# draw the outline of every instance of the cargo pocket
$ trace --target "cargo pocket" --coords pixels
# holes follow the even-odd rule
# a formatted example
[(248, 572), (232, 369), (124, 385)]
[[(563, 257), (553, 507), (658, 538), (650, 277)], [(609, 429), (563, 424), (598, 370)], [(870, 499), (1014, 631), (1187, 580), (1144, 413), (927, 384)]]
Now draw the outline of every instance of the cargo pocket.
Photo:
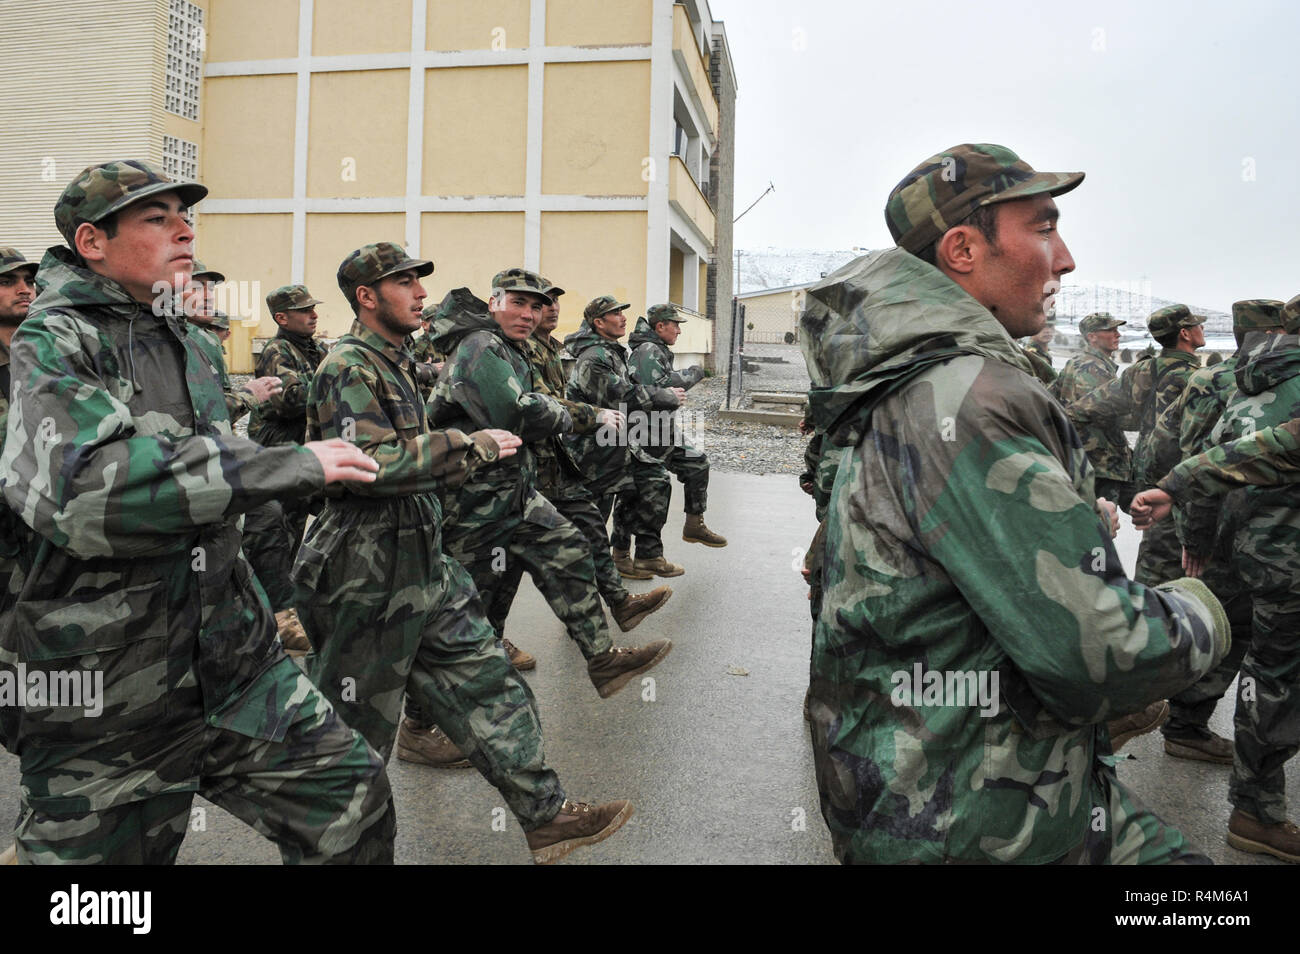
[(158, 581), (107, 591), (92, 599), (20, 601), (14, 607), (13, 627), (24, 684), (22, 698), (24, 735), (46, 745), (81, 743), (159, 723), (170, 710), (167, 672), (168, 616), (164, 583)]

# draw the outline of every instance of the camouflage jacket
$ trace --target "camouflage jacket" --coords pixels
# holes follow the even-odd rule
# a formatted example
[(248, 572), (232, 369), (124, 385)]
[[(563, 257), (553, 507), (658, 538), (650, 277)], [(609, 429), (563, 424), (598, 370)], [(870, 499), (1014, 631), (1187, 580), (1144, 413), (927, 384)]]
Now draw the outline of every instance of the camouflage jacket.
[[(1195, 456), (1213, 446), (1211, 435), (1229, 401), (1237, 389), (1235, 378), (1238, 355), (1234, 355), (1213, 368), (1205, 367), (1195, 370), (1189, 378), (1179, 401), (1167, 408), (1157, 421), (1156, 433), (1162, 441), (1167, 441), (1167, 434), (1177, 434), (1177, 456), (1165, 454), (1155, 463), (1147, 477), (1158, 477), (1182, 459)], [(1217, 501), (1208, 506), (1176, 510), (1173, 516), (1181, 543), (1192, 553), (1204, 555), (1213, 551), (1221, 509)]]
[(1047, 348), (1032, 340), (1031, 340), (1021, 348), (1029, 359), (1033, 374), (1046, 386), (1051, 386), (1055, 381), (1058, 375), (1052, 365), (1051, 355)]
[[(567, 387), (568, 399), (586, 402), (601, 408), (621, 409), (629, 415), (635, 412), (671, 411), (678, 406), (677, 398), (670, 390), (638, 384), (630, 377), (626, 348), (620, 343), (602, 337), (585, 321), (579, 330), (565, 339), (565, 346), (577, 359)], [(647, 463), (657, 463), (655, 459), (628, 440), (628, 432), (611, 436), (604, 428), (570, 439), (593, 496), (597, 498), (632, 487), (632, 479), (628, 469), (632, 455)]]
[(3, 447), (3, 434), (7, 419), (11, 386), (10, 363), (10, 348), (0, 342), (0, 451)]
[[(632, 382), (649, 388), (667, 389), (676, 387), (688, 390), (704, 378), (703, 368), (693, 367), (680, 372), (673, 369), (674, 357), (668, 346), (653, 329), (645, 318), (640, 317), (629, 340), (631, 351), (628, 361), (629, 374)], [(669, 428), (647, 427), (648, 439), (641, 444), (648, 453), (659, 459), (665, 458), (673, 447), (681, 447), (685, 444), (677, 414), (673, 412)], [(629, 422), (630, 430), (635, 422)]]
[(197, 787), (196, 766), (184, 740), (204, 722), (259, 739), (281, 739), (290, 719), (286, 712), (259, 713), (238, 705), (240, 698), (283, 653), (270, 609), (240, 550), (238, 515), (274, 497), (320, 490), (325, 477), (314, 455), (299, 446), (268, 449), (232, 435), (218, 380), (177, 317), (156, 316), (116, 284), (77, 265), (67, 249), (55, 248), (42, 260), (38, 297), (14, 340), (12, 365), (15, 387), (0, 475), (6, 501), (37, 536), (10, 621), (0, 633), (0, 664), (82, 675), (103, 674), (102, 715), (87, 719), (80, 708), (0, 707), (6, 744), (22, 757), (24, 776), (41, 782), (23, 793), (32, 806), (82, 812)]
[[(815, 385), (810, 392), (816, 426), (845, 451), (834, 485), (824, 548), (824, 604), (814, 631), (810, 699), (821, 800), (838, 856), (860, 862), (1042, 862), (1061, 858), (1082, 842), (1105, 798), (1105, 721), (1183, 689), (1212, 667), (1227, 649), (1229, 634), (1222, 608), (1200, 581), (1182, 580), (1153, 589), (1129, 581), (1094, 507), (1093, 473), (1063, 410), (1029, 374), (1028, 361), (992, 315), (938, 270), (898, 248), (853, 260), (808, 290), (801, 337)], [(988, 705), (973, 700), (980, 679), (990, 689)], [(935, 699), (934, 677), (949, 689)]]
[(418, 363), (435, 362), (445, 360), (445, 355), (439, 353), (434, 344), (432, 333), (417, 333), (412, 336), (411, 352), (414, 358)]
[(448, 295), (463, 294), (463, 305), (440, 310), (432, 325), (435, 347), (450, 356), (435, 386), (429, 408), (433, 425), (470, 431), (497, 427), (513, 432), (525, 442), (516, 454), (495, 467), (473, 475), (456, 492), (444, 499), (447, 523), (463, 530), (480, 527), (508, 516), (523, 516), (536, 509), (533, 498), (538, 498), (536, 460), (529, 445), (569, 431), (573, 425), (569, 412), (556, 400), (536, 392), (532, 367), (520, 343), (507, 340), (485, 304), (462, 289)]
[[(1124, 435), (1124, 428), (1118, 424), (1098, 425), (1084, 425), (1075, 420), (1075, 425), (1087, 456), (1098, 478), (1122, 481), (1130, 480), (1132, 462), (1132, 452)], [(1067, 408), (1074, 402), (1116, 378), (1117, 366), (1104, 352), (1085, 344), (1079, 353), (1070, 358), (1051, 386), (1051, 393)]]
[(292, 579), (314, 591), (322, 568), (344, 548), (392, 546), (391, 528), (427, 527), (433, 547), (438, 548), (442, 513), (438, 497), (445, 489), (457, 487), (478, 467), (497, 459), (497, 446), (488, 436), (455, 430), (432, 430), (427, 409), (419, 394), (413, 355), (356, 321), (322, 362), (312, 380), (307, 410), (309, 440), (342, 438), (353, 443), (380, 465), (374, 483), (350, 485), (327, 494), (324, 510), (311, 525), (295, 560)]
[(319, 342), (307, 336), (290, 334), (281, 329), (267, 344), (256, 362), (256, 376), (275, 376), (281, 379), (282, 391), (254, 409), (249, 425), (249, 437), (267, 446), (304, 442), (306, 430), (306, 409), (309, 390), (314, 374), (327, 352)]
[[(599, 426), (597, 416), (600, 409), (586, 403), (566, 400), (565, 395), (567, 383), (560, 357), (561, 343), (552, 336), (539, 337), (536, 333), (523, 343), (525, 351), (533, 369), (533, 382), (538, 392), (555, 399), (568, 410), (572, 421), (572, 434), (589, 434)], [(571, 446), (563, 437), (556, 435), (531, 445), (538, 467), (538, 484), (543, 493), (549, 495), (571, 480), (582, 482), (583, 473), (573, 454)]]
[(232, 425), (255, 407), (257, 403), (250, 392), (243, 388), (235, 389), (231, 387), (221, 342), (213, 331), (190, 322), (187, 326), (189, 334), (218, 377), (223, 393), (229, 421)]
[(1251, 435), (1213, 447), (1197, 456), (1184, 460), (1157, 484), (1181, 507), (1212, 503), (1214, 498), (1246, 486), (1275, 487), (1300, 483), (1300, 418), (1292, 418), (1283, 424), (1258, 429)]

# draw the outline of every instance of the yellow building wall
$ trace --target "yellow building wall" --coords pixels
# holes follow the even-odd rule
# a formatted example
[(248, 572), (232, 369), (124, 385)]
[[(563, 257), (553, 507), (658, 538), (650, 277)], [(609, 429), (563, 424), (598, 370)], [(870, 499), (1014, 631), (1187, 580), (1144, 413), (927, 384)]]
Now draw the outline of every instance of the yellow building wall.
[[(650, 65), (648, 61), (546, 64), (544, 80), (544, 127), (542, 165), (542, 191), (546, 193), (596, 195), (647, 195), (648, 184), (643, 172), (648, 151), (650, 86)], [(655, 175), (668, 175), (667, 169), (655, 169)]]
[(684, 254), (675, 247), (670, 247), (669, 274), (669, 301), (678, 305), (687, 304), (682, 301), (683, 293), (683, 286)]
[[(556, 335), (560, 338), (579, 327), (586, 304), (599, 295), (610, 294), (631, 305), (630, 318), (643, 315), (647, 304), (645, 300), (646, 244), (646, 214), (642, 212), (543, 212), (541, 218), (540, 273), (567, 290), (561, 301), (560, 323)], [(633, 322), (629, 320), (628, 331), (632, 330)]]
[(712, 337), (713, 323), (707, 320), (688, 315), (686, 320), (681, 323), (681, 333), (677, 342), (669, 349), (675, 354), (706, 354), (712, 351)]
[(299, 0), (217, 0), (209, 5), (207, 16), (206, 61), (213, 62), (289, 58), (297, 56), (299, 8)]
[(433, 69), (425, 73), (425, 127), (422, 190), (426, 195), (523, 195), (525, 188), (527, 142), (527, 66), (513, 66)]
[(292, 75), (240, 77), (208, 77), (203, 86), (205, 133), (200, 148), (204, 184), (208, 186), (211, 198), (260, 198), (291, 197), (293, 193), (293, 168), (296, 80)]
[[(317, 56), (402, 52), (410, 51), (411, 17), (411, 0), (365, 0), (364, 4), (351, 0), (314, 0), (312, 23), (312, 53)], [(436, 0), (431, 6), (436, 6), (446, 0)]]
[(548, 0), (546, 10), (546, 44), (552, 46), (612, 46), (651, 43), (653, 0)]
[(519, 212), (424, 213), (421, 217), (421, 257), (434, 261), (436, 271), (423, 282), (428, 294), (425, 304), (438, 303), (452, 288), (467, 287), (480, 298), (488, 298), (492, 276), (501, 270), (522, 265), (524, 240), (524, 214)]
[(707, 313), (708, 290), (707, 285), (707, 273), (708, 265), (706, 261), (701, 260), (698, 270), (697, 301), (694, 306), (699, 313), (703, 314)]
[(304, 281), (314, 297), (323, 301), (318, 307), (318, 334), (325, 337), (338, 337), (349, 329), (354, 319), (353, 311), (337, 285), (337, 269), (348, 253), (366, 244), (388, 241), (404, 244), (405, 216), (401, 213), (313, 213), (306, 216), (306, 235)]
[(365, 197), (405, 195), (406, 188), (406, 137), (409, 78), (408, 70), (371, 70), (319, 73), (312, 75), (309, 120), (307, 194), (312, 197)]
[(429, 5), (427, 14), (426, 37), (426, 48), (435, 51), (450, 51), (480, 49), (522, 48), (529, 46), (529, 0), (461, 0), (455, 3), (442, 0)]

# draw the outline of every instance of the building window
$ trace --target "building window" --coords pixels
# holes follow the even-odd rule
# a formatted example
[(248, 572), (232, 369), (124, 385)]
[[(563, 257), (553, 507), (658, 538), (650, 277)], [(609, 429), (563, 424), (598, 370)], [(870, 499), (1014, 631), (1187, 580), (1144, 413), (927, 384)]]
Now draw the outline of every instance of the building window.
[(166, 110), (194, 121), (198, 120), (202, 59), (204, 44), (204, 10), (186, 0), (170, 0), (167, 55), (165, 105)]
[(192, 181), (197, 180), (197, 147), (194, 143), (168, 135), (163, 136), (163, 158), (164, 172), (170, 177), (177, 180)]

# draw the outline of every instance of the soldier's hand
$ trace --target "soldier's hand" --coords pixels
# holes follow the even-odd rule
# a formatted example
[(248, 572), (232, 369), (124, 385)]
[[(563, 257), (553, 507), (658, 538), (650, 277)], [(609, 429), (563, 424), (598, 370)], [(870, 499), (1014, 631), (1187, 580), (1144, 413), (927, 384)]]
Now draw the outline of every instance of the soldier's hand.
[(266, 376), (252, 379), (244, 384), (243, 388), (251, 393), (257, 404), (263, 403), (273, 396), (282, 392), (283, 388), (281, 378), (272, 376)]
[(1130, 504), (1130, 512), (1135, 528), (1144, 530), (1168, 516), (1172, 508), (1172, 499), (1164, 492), (1155, 488), (1137, 493)]
[(499, 450), (498, 461), (514, 455), (522, 444), (521, 438), (511, 432), (500, 429), (486, 429), (482, 431), (495, 441)]
[(373, 482), (378, 468), (378, 463), (366, 455), (353, 444), (338, 438), (328, 440), (309, 442), (303, 445), (316, 456), (324, 471), (326, 484), (348, 481), (363, 483)]
[(1105, 498), (1098, 498), (1096, 503), (1098, 511), (1103, 517), (1112, 538), (1116, 537), (1119, 527), (1118, 509), (1115, 503)]
[(684, 388), (675, 387), (670, 389), (677, 398), (679, 407), (683, 406), (687, 401), (687, 394)]
[(1197, 578), (1201, 578), (1208, 560), (1206, 557), (1196, 555), (1191, 553), (1184, 547), (1182, 550), (1182, 564), (1184, 571), (1188, 577)]
[(598, 422), (601, 426), (614, 428), (616, 430), (621, 429), (624, 425), (626, 420), (625, 416), (621, 411), (614, 409), (600, 409), (597, 414), (597, 418)]

